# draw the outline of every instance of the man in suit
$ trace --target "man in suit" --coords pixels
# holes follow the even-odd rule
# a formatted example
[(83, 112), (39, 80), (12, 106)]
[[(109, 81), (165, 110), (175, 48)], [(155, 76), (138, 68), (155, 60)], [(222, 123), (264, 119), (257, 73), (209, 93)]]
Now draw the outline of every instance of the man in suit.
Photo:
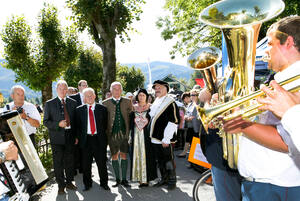
[[(116, 179), (116, 184), (112, 187), (116, 187), (120, 184), (126, 187), (130, 186), (126, 178), (127, 168), (127, 163), (128, 165), (127, 158), (128, 149), (129, 129), (129, 115), (132, 110), (132, 105), (130, 99), (125, 98), (121, 96), (122, 90), (122, 86), (120, 82), (112, 82), (110, 89), (112, 94), (112, 98), (106, 99), (102, 104), (107, 107), (108, 113), (108, 125), (107, 130), (108, 142), (110, 149), (112, 157), (112, 165), (115, 173)], [(120, 168), (119, 161), (119, 154), (121, 159), (122, 180), (121, 182), (120, 177), (119, 168)]]
[[(83, 95), (83, 90), (88, 87), (87, 81), (85, 80), (80, 80), (78, 83), (78, 88), (79, 92), (73, 95), (70, 95), (69, 97), (77, 101), (77, 106), (83, 105), (84, 104)], [(77, 168), (80, 174), (81, 172), (82, 174), (82, 166), (84, 166), (80, 163), (82, 163), (82, 151), (80, 149), (79, 145), (75, 145), (74, 152), (73, 151), (74, 155), (74, 175), (77, 175)]]
[(77, 101), (78, 106), (82, 105), (83, 103), (84, 105), (83, 96), (83, 90), (88, 87), (87, 81), (85, 80), (80, 80), (78, 83), (78, 88), (79, 92), (73, 95), (70, 95), (69, 97)]
[(106, 161), (107, 161), (107, 137), (106, 133), (107, 123), (107, 109), (102, 105), (95, 103), (96, 94), (92, 88), (87, 88), (83, 90), (83, 94), (84, 100), (86, 104), (77, 107), (76, 111), (76, 115), (77, 131), (79, 140), (79, 144), (82, 151), (83, 177), (83, 182), (85, 186), (84, 191), (89, 190), (92, 186), (91, 170), (92, 166), (91, 167), (94, 156), (97, 165), (100, 179), (100, 185), (103, 189), (108, 190), (110, 189), (107, 184), (108, 182), (108, 177)]
[[(77, 105), (76, 101), (66, 96), (68, 88), (67, 84), (64, 80), (60, 80), (57, 84), (56, 89), (57, 93), (57, 97), (47, 101), (45, 105), (44, 114), (44, 124), (49, 130), (50, 141), (52, 149), (54, 169), (55, 177), (59, 187), (58, 194), (65, 194), (65, 188), (76, 191), (77, 187), (71, 183), (74, 177), (74, 156), (73, 152), (74, 148), (74, 144), (77, 144), (74, 128), (75, 128), (75, 110)], [(66, 174), (65, 176), (64, 171)]]

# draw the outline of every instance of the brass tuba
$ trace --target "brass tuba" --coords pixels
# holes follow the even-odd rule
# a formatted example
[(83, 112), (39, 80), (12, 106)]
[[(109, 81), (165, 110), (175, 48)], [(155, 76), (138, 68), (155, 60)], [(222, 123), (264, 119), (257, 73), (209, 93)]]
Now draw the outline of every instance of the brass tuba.
[(201, 74), (205, 81), (207, 87), (212, 94), (217, 93), (218, 89), (217, 85), (217, 81), (216, 64), (220, 62), (222, 56), (222, 52), (217, 48), (213, 47), (204, 47), (206, 48), (201, 48), (192, 53), (188, 58), (187, 62), (189, 66), (190, 67), (196, 70), (200, 70)]
[[(200, 15), (200, 20), (205, 24), (219, 28), (222, 30), (226, 42), (229, 61), (229, 75), (224, 82), (220, 90), (225, 92), (218, 97), (223, 96), (223, 100), (231, 100), (250, 94), (254, 89), (256, 45), (260, 28), (262, 23), (275, 17), (281, 13), (284, 8), (284, 4), (282, 0), (224, 0), (211, 5), (203, 10)], [(237, 166), (238, 153), (239, 147), (239, 135), (228, 134), (223, 132), (223, 144), (224, 158), (228, 160), (228, 165), (236, 170)], [(247, 106), (247, 104), (242, 106)]]

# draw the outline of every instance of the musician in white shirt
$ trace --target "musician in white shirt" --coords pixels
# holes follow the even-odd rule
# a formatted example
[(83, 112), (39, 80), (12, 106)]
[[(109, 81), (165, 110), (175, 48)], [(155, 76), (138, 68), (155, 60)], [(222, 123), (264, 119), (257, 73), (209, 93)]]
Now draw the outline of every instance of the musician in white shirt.
[(10, 110), (18, 110), (19, 113), (25, 125), (26, 130), (34, 146), (36, 147), (35, 136), (36, 130), (40, 125), (41, 121), (41, 117), (35, 105), (26, 101), (25, 100), (25, 90), (22, 86), (18, 85), (16, 85), (11, 88), (11, 97), (13, 101), (6, 105), (4, 108), (3, 112)]
[(264, 110), (268, 110), (272, 112), (277, 116), (281, 118), (281, 122), (283, 127), (288, 133), (290, 137), (292, 142), (297, 150), (293, 151), (291, 147), (293, 146), (288, 144), (291, 154), (300, 152), (300, 137), (299, 133), (300, 127), (299, 121), (300, 107), (300, 93), (298, 92), (293, 93), (286, 90), (282, 87), (275, 81), (271, 81), (270, 85), (275, 90), (272, 90), (265, 86), (260, 89), (265, 92), (267, 96), (266, 98), (262, 98), (258, 99), (258, 102), (264, 104), (260, 109)]
[[(300, 154), (297, 154), (295, 147), (288, 132), (284, 127), (283, 122), (270, 112), (268, 111), (259, 116), (259, 123), (247, 121), (239, 117), (224, 123), (224, 131), (231, 133), (244, 133), (240, 140), (240, 148), (238, 162), (238, 169), (240, 173), (244, 178), (242, 185), (242, 190), (243, 200), (260, 201), (270, 200), (275, 201), (283, 200), (290, 201), (299, 200), (300, 194)], [(291, 16), (282, 19), (271, 26), (267, 33), (268, 39), (268, 48), (266, 52), (270, 57), (268, 64), (271, 69), (278, 72), (274, 78), (278, 83), (300, 73), (300, 16)], [(288, 88), (295, 84), (293, 82), (286, 86)], [(290, 154), (291, 150), (293, 154)]]

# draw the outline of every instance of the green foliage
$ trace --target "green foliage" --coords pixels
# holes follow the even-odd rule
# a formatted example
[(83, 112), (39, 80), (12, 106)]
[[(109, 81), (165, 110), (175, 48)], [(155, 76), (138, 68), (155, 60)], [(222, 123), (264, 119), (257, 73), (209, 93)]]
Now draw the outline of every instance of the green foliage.
[(134, 29), (130, 26), (134, 20), (140, 20), (140, 14), (142, 13), (141, 6), (146, 1), (142, 0), (66, 0), (68, 7), (71, 8), (74, 14), (73, 18), (81, 31), (88, 29), (92, 36), (94, 36), (94, 28), (98, 29), (99, 28), (98, 32), (101, 36), (100, 40), (104, 39), (107, 37), (112, 37), (114, 38), (118, 35), (123, 42), (125, 35), (129, 40), (127, 31)]
[(145, 0), (66, 0), (68, 7), (72, 9), (73, 13), (72, 17), (76, 23), (77, 27), (82, 31), (87, 29), (93, 38), (96, 44), (102, 49), (103, 55), (103, 83), (102, 88), (104, 93), (108, 91), (111, 83), (116, 80), (116, 66), (115, 43), (115, 39), (118, 35), (121, 41), (125, 41), (125, 38), (129, 40), (128, 32), (133, 31), (132, 24), (135, 20), (139, 20), (139, 17), (142, 12), (141, 5), (145, 3)]
[(47, 128), (41, 123), (40, 127), (37, 129), (36, 136), (37, 151), (40, 159), (43, 165), (47, 172), (51, 172), (50, 171), (53, 167), (53, 160), (51, 147), (49, 141), (49, 133)]
[(7, 61), (5, 67), (13, 70), (16, 74), (16, 81), (20, 81), (24, 83), (32, 89), (42, 91), (43, 98), (43, 102), (52, 97), (52, 81), (55, 81), (72, 61), (77, 57), (77, 36), (74, 28), (71, 27), (66, 30), (63, 30), (60, 25), (57, 14), (57, 9), (53, 6), (44, 4), (45, 5), (38, 17), (37, 38), (33, 38), (31, 29), (27, 24), (24, 18), (15, 16), (7, 22), (2, 33), (2, 39), (4, 42), (5, 46), (4, 50), (5, 52), (4, 56)]
[(283, 12), (277, 17), (266, 22), (264, 22), (262, 26), (260, 32), (258, 41), (259, 40), (260, 40), (266, 36), (267, 31), (271, 24), (272, 24), (280, 19), (281, 19), (287, 16), (294, 15), (300, 15), (300, 1), (298, 0), (283, 0), (285, 4), (285, 8)]
[(142, 88), (144, 87), (145, 77), (141, 70), (141, 69), (133, 67), (130, 68), (126, 66), (119, 66), (119, 67), (117, 70), (117, 81), (119, 81), (122, 85), (124, 93), (125, 92), (133, 92), (138, 88)]
[(86, 80), (88, 83), (89, 87), (93, 88), (97, 94), (98, 91), (100, 91), (102, 84), (102, 70), (103, 72), (102, 65), (102, 54), (91, 48), (89, 49), (83, 50), (83, 49), (79, 51), (79, 56), (76, 63), (70, 65), (68, 69), (66, 71), (64, 75), (64, 78), (67, 82), (69, 86), (77, 87), (78, 81), (81, 80)]
[[(188, 56), (195, 50), (202, 47), (210, 46), (221, 47), (221, 30), (202, 24), (199, 20), (199, 15), (203, 9), (214, 3), (219, 0), (194, 0), (190, 1), (180, 0), (166, 0), (165, 7), (164, 7), (170, 14), (164, 17), (160, 17), (156, 24), (158, 28), (162, 29), (161, 36), (166, 40), (176, 38), (176, 42), (173, 48), (170, 53), (174, 59), (175, 53), (179, 53), (183, 56)], [(293, 15), (300, 15), (300, 5), (299, 0), (284, 0), (285, 4), (285, 9), (280, 16), (265, 23), (263, 23), (259, 36), (259, 40), (265, 37), (268, 27), (277, 20), (286, 16)], [(217, 15), (223, 15), (217, 11), (212, 8), (208, 16), (213, 17)], [(259, 12), (259, 8), (255, 8), (256, 12)]]
[(194, 50), (200, 47), (208, 46), (208, 44), (213, 46), (220, 47), (221, 43), (221, 34), (220, 30), (215, 28), (206, 26), (199, 21), (199, 15), (201, 11), (209, 5), (217, 1), (218, 0), (195, 0), (191, 1), (179, 0), (167, 0), (164, 7), (170, 14), (164, 17), (160, 17), (156, 24), (158, 28), (162, 29), (161, 36), (166, 40), (176, 38), (176, 42), (170, 52), (171, 58), (174, 58), (176, 53), (179, 53), (183, 56), (187, 56), (191, 54)]

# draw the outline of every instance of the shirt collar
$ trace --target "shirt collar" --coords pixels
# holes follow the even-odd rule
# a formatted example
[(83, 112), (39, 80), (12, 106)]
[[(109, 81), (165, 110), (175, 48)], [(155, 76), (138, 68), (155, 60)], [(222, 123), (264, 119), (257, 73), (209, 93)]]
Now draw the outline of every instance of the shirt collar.
[(300, 61), (297, 61), (282, 71), (275, 74), (274, 78), (276, 81), (277, 82), (281, 82), (293, 76), (298, 75), (300, 74)]
[(117, 99), (113, 97), (111, 98), (115, 101), (120, 101), (121, 100), (121, 96), (119, 99)]
[[(95, 101), (91, 106), (93, 107), (90, 109), (94, 110), (95, 108), (95, 104), (96, 106)], [(90, 105), (88, 104), (86, 104), (89, 110)]]
[[(59, 99), (62, 103), (62, 98), (58, 96)], [(66, 96), (64, 99), (65, 103), (66, 101)]]

